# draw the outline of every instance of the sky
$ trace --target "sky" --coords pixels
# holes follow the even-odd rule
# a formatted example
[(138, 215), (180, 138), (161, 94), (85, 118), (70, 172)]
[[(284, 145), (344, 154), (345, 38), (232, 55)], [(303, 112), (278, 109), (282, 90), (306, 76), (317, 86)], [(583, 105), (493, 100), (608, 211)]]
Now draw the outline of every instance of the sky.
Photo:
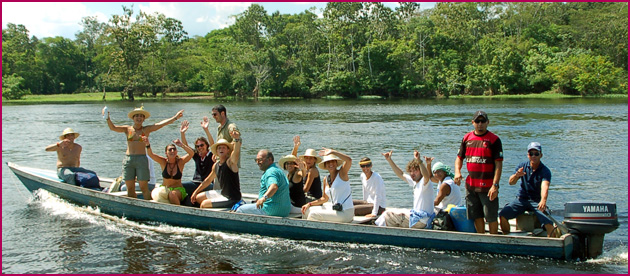
[[(139, 10), (150, 13), (158, 12), (166, 16), (180, 20), (189, 36), (204, 36), (209, 32), (216, 29), (221, 29), (233, 24), (234, 20), (231, 16), (241, 13), (254, 3), (262, 5), (269, 14), (278, 11), (283, 14), (297, 14), (313, 7), (318, 9), (314, 12), (320, 16), (327, 2), (2, 2), (2, 25), (3, 29), (10, 23), (24, 25), (31, 35), (39, 38), (61, 36), (67, 38), (74, 39), (76, 33), (82, 30), (80, 23), (82, 18), (88, 16), (96, 16), (100, 22), (106, 22), (114, 14), (122, 15), (122, 5), (129, 7), (133, 4), (135, 16)], [(420, 4), (422, 9), (432, 8), (436, 2), (424, 2)], [(397, 2), (385, 2), (384, 4), (393, 9), (399, 6)]]

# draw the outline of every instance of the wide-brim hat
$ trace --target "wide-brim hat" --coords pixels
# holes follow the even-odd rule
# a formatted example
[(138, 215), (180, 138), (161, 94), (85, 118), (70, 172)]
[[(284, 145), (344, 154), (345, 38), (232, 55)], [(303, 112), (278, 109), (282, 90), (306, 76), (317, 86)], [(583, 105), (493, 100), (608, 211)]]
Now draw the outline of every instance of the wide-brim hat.
[(133, 120), (133, 116), (137, 114), (142, 114), (145, 116), (145, 120), (149, 118), (150, 117), (150, 113), (148, 111), (144, 110), (144, 108), (143, 106), (139, 108), (136, 108), (130, 112), (128, 113), (128, 117)]
[(58, 137), (60, 138), (58, 139), (63, 140), (67, 134), (74, 134), (75, 138), (75, 139), (81, 135), (77, 132), (76, 132), (71, 128), (67, 128), (65, 129), (64, 129), (61, 136)]
[(214, 143), (211, 147), (211, 151), (215, 156), (219, 155), (217, 153), (217, 147), (220, 145), (226, 145), (231, 151), (233, 148), (233, 144), (224, 139), (219, 139), (218, 141)]
[(285, 155), (287, 156), (283, 156), (278, 162), (279, 167), (283, 169), (285, 168), (284, 166), (286, 162), (295, 162), (297, 159), (297, 157), (293, 155)]
[(302, 158), (307, 156), (309, 157), (313, 157), (317, 159), (315, 163), (316, 164), (320, 163), (322, 160), (322, 159), (317, 153), (314, 149), (307, 149), (304, 155), (301, 155), (298, 157)]
[(331, 161), (333, 160), (337, 161), (337, 166), (335, 167), (339, 167), (342, 166), (345, 162), (335, 155), (334, 154), (330, 154), (325, 156), (324, 156), (323, 160), (318, 164), (318, 167), (325, 170), (326, 169), (325, 164), (327, 161)]

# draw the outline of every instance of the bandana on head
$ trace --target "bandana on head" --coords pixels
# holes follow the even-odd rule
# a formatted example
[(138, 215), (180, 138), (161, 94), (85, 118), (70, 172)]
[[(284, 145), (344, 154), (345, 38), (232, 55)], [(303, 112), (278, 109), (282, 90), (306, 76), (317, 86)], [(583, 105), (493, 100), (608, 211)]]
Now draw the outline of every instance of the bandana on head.
[(448, 176), (452, 178), (454, 177), (454, 175), (449, 167), (445, 165), (441, 162), (436, 162), (438, 163), (433, 164), (432, 169), (433, 172), (440, 170), (444, 171), (447, 175)]

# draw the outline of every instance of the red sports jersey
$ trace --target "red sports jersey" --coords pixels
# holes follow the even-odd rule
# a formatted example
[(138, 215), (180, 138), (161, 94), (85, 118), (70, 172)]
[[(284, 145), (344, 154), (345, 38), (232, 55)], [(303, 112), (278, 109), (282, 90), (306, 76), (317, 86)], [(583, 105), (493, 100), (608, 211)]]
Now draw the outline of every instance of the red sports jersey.
[(467, 169), (469, 174), (466, 180), (467, 188), (471, 187), (478, 191), (487, 191), (492, 187), (495, 167), (495, 161), (503, 160), (502, 144), (500, 138), (488, 130), (484, 135), (478, 136), (472, 131), (464, 136), (458, 154), (458, 158), (466, 160)]

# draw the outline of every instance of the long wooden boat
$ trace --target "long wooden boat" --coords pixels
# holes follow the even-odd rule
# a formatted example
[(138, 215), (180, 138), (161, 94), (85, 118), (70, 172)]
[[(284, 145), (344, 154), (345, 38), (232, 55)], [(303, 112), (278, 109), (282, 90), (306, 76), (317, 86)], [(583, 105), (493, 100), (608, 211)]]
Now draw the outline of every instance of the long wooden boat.
[[(239, 214), (225, 210), (205, 209), (153, 202), (80, 187), (61, 182), (54, 171), (26, 167), (8, 162), (9, 167), (29, 191), (43, 189), (66, 200), (86, 206), (99, 207), (101, 212), (138, 221), (148, 221), (164, 223), (169, 225), (201, 229), (254, 234), (292, 239), (390, 245), (408, 247), (455, 251), (483, 252), (487, 253), (544, 257), (559, 259), (572, 259), (573, 239), (571, 234), (565, 234), (559, 238), (489, 235), (449, 231), (380, 227), (363, 224), (341, 223), (309, 221), (298, 218), (284, 218), (243, 214)], [(101, 186), (108, 187), (112, 180), (101, 178)]]

